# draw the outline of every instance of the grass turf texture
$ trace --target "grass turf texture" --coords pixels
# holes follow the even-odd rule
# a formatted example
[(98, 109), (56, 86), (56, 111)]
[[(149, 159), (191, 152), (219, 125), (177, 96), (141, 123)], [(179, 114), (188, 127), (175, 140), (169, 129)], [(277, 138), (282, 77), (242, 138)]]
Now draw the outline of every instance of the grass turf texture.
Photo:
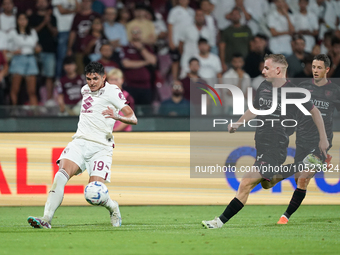
[(109, 214), (103, 207), (92, 207), (60, 207), (56, 213), (51, 229), (33, 229), (28, 225), (26, 220), (29, 215), (37, 216), (42, 215), (43, 207), (0, 207), (0, 254), (60, 254), (64, 255), (69, 254), (176, 254), (298, 254), (340, 254), (340, 218), (339, 214), (340, 206), (302, 206), (292, 217), (288, 225), (277, 225), (276, 223), (287, 206), (247, 206), (221, 229), (206, 230), (201, 227), (201, 220), (210, 220), (223, 211), (225, 206), (121, 206), (123, 221), (122, 228), (114, 228), (110, 225)]

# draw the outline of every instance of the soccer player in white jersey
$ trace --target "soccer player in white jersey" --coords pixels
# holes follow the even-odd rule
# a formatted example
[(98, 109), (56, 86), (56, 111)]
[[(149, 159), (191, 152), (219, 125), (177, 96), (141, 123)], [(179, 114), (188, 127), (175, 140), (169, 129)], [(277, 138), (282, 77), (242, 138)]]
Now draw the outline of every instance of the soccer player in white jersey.
[[(30, 225), (35, 228), (51, 228), (51, 223), (54, 213), (60, 205), (62, 201), (64, 193), (64, 188), (68, 180), (73, 176), (82, 173), (87, 169), (90, 177), (89, 182), (98, 181), (104, 183), (110, 181), (112, 157), (114, 142), (112, 134), (113, 127), (116, 120), (128, 124), (137, 125), (137, 119), (135, 115), (118, 86), (107, 83), (104, 68), (99, 62), (92, 62), (85, 67), (85, 71), (87, 84), (83, 86), (81, 90), (82, 96), (82, 107), (79, 119), (77, 133), (72, 137), (73, 141), (69, 143), (60, 156), (57, 162), (59, 165), (59, 170), (56, 174), (46, 202), (43, 217), (34, 217), (30, 216), (27, 220)], [(103, 206), (110, 211), (111, 224), (115, 227), (121, 226), (121, 218), (118, 203), (110, 199)], [(119, 111), (123, 112), (124, 116), (118, 115)]]

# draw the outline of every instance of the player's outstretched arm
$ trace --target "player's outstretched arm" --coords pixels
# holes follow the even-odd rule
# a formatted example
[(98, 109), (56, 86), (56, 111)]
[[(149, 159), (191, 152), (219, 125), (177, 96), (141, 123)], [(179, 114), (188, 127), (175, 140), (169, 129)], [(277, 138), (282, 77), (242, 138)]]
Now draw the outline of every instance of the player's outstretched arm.
[(132, 125), (137, 125), (137, 121), (138, 122), (133, 110), (132, 110), (130, 106), (126, 106), (121, 109), (121, 110), (124, 115), (125, 116), (122, 116), (115, 112), (112, 108), (108, 107), (106, 108), (109, 108), (105, 110), (101, 113), (104, 115), (106, 115), (105, 118), (112, 118), (116, 120), (118, 120), (124, 123)]
[(233, 133), (238, 129), (240, 125), (241, 125), (245, 122), (247, 122), (252, 119), (254, 119), (257, 115), (254, 114), (248, 109), (240, 118), (236, 123), (230, 124), (228, 126), (228, 132)]
[(329, 142), (328, 142), (326, 133), (323, 119), (320, 112), (317, 108), (318, 107), (313, 107), (313, 108), (310, 112), (312, 115), (313, 120), (318, 130), (320, 139), (319, 143), (319, 147), (320, 151), (322, 151), (325, 156), (326, 157), (327, 157), (327, 153), (326, 150), (327, 150), (329, 146)]

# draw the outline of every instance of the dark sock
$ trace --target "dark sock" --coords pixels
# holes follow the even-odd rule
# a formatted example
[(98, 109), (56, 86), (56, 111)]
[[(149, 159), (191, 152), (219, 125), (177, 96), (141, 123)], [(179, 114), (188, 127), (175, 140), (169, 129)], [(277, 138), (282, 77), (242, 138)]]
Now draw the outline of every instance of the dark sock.
[(226, 208), (224, 212), (222, 213), (220, 217), (219, 217), (222, 222), (225, 223), (242, 209), (244, 205), (242, 205), (244, 204), (235, 197), (229, 204)]
[(297, 188), (293, 194), (292, 198), (288, 207), (284, 215), (289, 219), (292, 214), (298, 209), (306, 195), (306, 190), (304, 190)]

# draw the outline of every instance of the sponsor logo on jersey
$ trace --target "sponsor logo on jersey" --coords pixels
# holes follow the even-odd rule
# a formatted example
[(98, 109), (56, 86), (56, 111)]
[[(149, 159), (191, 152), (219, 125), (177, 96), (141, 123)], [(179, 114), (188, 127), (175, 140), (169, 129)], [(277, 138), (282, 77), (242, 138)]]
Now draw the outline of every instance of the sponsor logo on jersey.
[(319, 100), (313, 99), (315, 100), (311, 100), (311, 101), (314, 105), (315, 106), (320, 109), (328, 109), (329, 107), (329, 102), (321, 101), (323, 100)]
[(93, 113), (91, 112), (93, 111), (88, 109), (92, 107), (92, 104), (90, 104), (94, 101), (90, 95), (89, 97), (84, 100), (84, 104), (82, 105), (84, 109), (80, 112), (85, 113)]

